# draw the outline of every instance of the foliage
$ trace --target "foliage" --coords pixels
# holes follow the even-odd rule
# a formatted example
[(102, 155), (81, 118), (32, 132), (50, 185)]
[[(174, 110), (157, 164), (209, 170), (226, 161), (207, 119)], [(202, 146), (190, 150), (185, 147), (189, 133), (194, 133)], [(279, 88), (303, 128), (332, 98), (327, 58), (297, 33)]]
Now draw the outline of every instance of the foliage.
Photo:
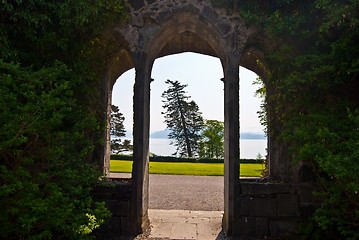
[(359, 138), (357, 116), (358, 118), (358, 95), (352, 92), (358, 90), (359, 54), (357, 40), (359, 36), (358, 19), (358, 1), (317, 1), (316, 11), (323, 15), (322, 22), (314, 29), (316, 34), (308, 40), (313, 41), (313, 45), (304, 49), (300, 43), (292, 48), (302, 53), (291, 57), (291, 72), (279, 71), (280, 77), (279, 90), (275, 97), (275, 102), (279, 103), (276, 111), (280, 114), (285, 129), (282, 133), (283, 138), (289, 143), (295, 161), (309, 162), (314, 168), (320, 182), (323, 187), (322, 194), (326, 199), (312, 218), (319, 227), (318, 234), (323, 238), (335, 237), (338, 238), (355, 239), (359, 238), (359, 183), (357, 145)]
[[(19, 62), (23, 65), (31, 65), (41, 69), (44, 63), (60, 60), (66, 64), (73, 65), (79, 64), (77, 55), (90, 55), (96, 48), (97, 42), (101, 41), (99, 36), (105, 31), (104, 27), (109, 27), (122, 19), (126, 19), (126, 14), (123, 0), (104, 1), (100, 0), (84, 1), (67, 0), (63, 1), (44, 1), (37, 0), (33, 1), (1, 1), (0, 6), (1, 12), (0, 29), (1, 33), (0, 42), (0, 57), (6, 61)], [(91, 48), (86, 48), (89, 43)]]
[[(124, 119), (125, 119), (123, 115), (119, 110), (118, 106), (112, 105), (111, 106), (111, 116), (110, 125), (111, 143), (110, 141), (111, 152), (115, 152), (117, 154), (124, 151), (129, 151), (133, 149), (133, 147), (130, 140), (124, 140), (123, 143), (120, 137), (125, 137), (125, 128), (123, 124)], [(112, 138), (115, 137), (117, 138)]]
[[(156, 156), (150, 156), (149, 159), (150, 162), (183, 162), (204, 163), (223, 163), (225, 159), (209, 158), (194, 158), (184, 157), (164, 156), (158, 156), (154, 155)], [(131, 161), (133, 160), (133, 156), (129, 155), (119, 154), (111, 154), (110, 159), (113, 160), (126, 160)], [(262, 159), (259, 160), (255, 159), (240, 159), (240, 163), (262, 163)]]
[(165, 122), (170, 131), (169, 138), (172, 139), (171, 144), (177, 147), (174, 155), (185, 156), (191, 157), (196, 156), (198, 149), (198, 144), (200, 137), (199, 133), (202, 127), (203, 121), (198, 105), (193, 101), (188, 101), (189, 97), (185, 95), (184, 89), (187, 85), (182, 84), (178, 81), (167, 80), (166, 83), (169, 84), (169, 88), (162, 93), (163, 103), (163, 108), (167, 111), (162, 113), (165, 115)]
[(106, 59), (99, 58), (103, 51), (98, 49), (102, 40), (101, 35), (110, 25), (121, 19), (124, 5), (122, 1), (80, 1), (67, 0), (63, 1), (0, 1), (0, 8), (0, 140), (0, 205), (2, 210), (0, 214), (0, 239), (87, 239), (90, 232), (99, 226), (109, 214), (103, 203), (94, 203), (90, 193), (100, 174), (94, 167), (92, 155), (95, 146), (104, 142), (99, 137), (105, 126), (99, 121), (97, 83)]
[(98, 132), (98, 125), (94, 116), (78, 108), (76, 99), (74, 99), (71, 84), (74, 75), (64, 64), (56, 64), (52, 67), (43, 68), (38, 71), (12, 64), (7, 64), (1, 61), (0, 66), (1, 71), (0, 102), (0, 138), (1, 168), (0, 203), (3, 209), (0, 216), (1, 221), (0, 230), (1, 238), (12, 239), (36, 237), (40, 239), (64, 237), (69, 238), (78, 238), (81, 233), (80, 228), (87, 228), (92, 229), (97, 225), (92, 225), (86, 214), (93, 216), (97, 219), (96, 224), (100, 224), (104, 216), (108, 216), (103, 204), (94, 204), (90, 196), (91, 186), (95, 184), (98, 176), (86, 160), (88, 154), (92, 151), (94, 146), (91, 140), (86, 138), (92, 132)]
[[(357, 44), (359, 37), (359, 0), (319, 0), (313, 1), (273, 0), (269, 1), (255, 0), (253, 1), (241, 1), (240, 8), (236, 9), (244, 19), (248, 25), (254, 25), (261, 31), (259, 35), (272, 43), (268, 45), (254, 46), (266, 56), (260, 61), (266, 69), (267, 75), (264, 81), (266, 88), (266, 103), (270, 110), (268, 117), (268, 133), (271, 137), (276, 136), (278, 141), (284, 141), (288, 147), (290, 156), (295, 163), (302, 162), (311, 165), (322, 188), (319, 194), (324, 197), (324, 201), (314, 215), (312, 226), (307, 228), (309, 232), (306, 238), (321, 239), (359, 239), (359, 233), (359, 179), (357, 150), (358, 146), (358, 115), (359, 49)], [(235, 9), (233, 3), (228, 6), (228, 2), (238, 2), (217, 0), (216, 4), (226, 4), (228, 8)]]
[[(259, 76), (252, 84), (254, 85), (258, 85), (260, 87), (256, 90), (255, 95), (255, 96), (260, 98), (261, 100), (260, 109), (257, 113), (259, 117), (260, 122), (264, 129), (265, 134), (267, 134), (268, 123), (267, 110), (266, 90), (266, 89), (265, 85), (263, 81)], [(260, 62), (258, 61), (257, 61), (258, 63)]]
[(204, 157), (211, 158), (223, 158), (224, 152), (224, 123), (220, 121), (216, 120), (205, 120), (203, 128), (201, 134), (201, 139), (199, 143), (199, 155), (202, 159)]

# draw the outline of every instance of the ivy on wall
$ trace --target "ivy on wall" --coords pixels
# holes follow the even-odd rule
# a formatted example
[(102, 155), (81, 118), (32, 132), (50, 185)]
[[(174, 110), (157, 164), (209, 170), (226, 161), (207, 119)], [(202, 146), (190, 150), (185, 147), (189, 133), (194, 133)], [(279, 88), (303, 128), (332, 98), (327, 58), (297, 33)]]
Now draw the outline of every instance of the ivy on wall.
[(340, 1), (336, 0), (296, 1), (291, 0), (251, 1), (229, 1), (219, 0), (213, 2), (238, 13), (250, 25), (254, 25), (261, 29), (260, 37), (270, 40), (271, 45), (254, 46), (266, 56), (262, 59), (269, 74), (265, 80), (267, 93), (266, 103), (272, 109), (268, 121), (268, 131), (287, 143), (289, 150), (289, 155), (294, 163), (302, 161), (312, 166), (316, 178), (323, 190), (318, 194), (324, 197), (324, 202), (314, 215), (312, 223), (303, 228), (303, 239), (359, 239), (359, 234), (359, 136), (358, 120), (359, 116), (359, 97), (357, 93), (359, 88), (359, 49), (358, 45), (359, 35), (359, 1), (355, 0)]

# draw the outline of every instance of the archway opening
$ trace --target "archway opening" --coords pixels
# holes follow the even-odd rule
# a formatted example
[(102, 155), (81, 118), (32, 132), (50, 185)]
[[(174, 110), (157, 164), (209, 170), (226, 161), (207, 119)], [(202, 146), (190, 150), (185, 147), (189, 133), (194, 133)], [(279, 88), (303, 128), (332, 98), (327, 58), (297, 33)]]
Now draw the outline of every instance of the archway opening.
[[(220, 80), (223, 76), (222, 70), (218, 59), (204, 55), (191, 53), (185, 53), (183, 54), (178, 54), (167, 57), (158, 58), (153, 66), (152, 77), (155, 81), (151, 83), (151, 93), (150, 150), (151, 155), (166, 156), (171, 156), (175, 151), (175, 147), (169, 144), (168, 131), (164, 122), (161, 93), (168, 88), (164, 82), (168, 79), (174, 80), (181, 79), (184, 84), (189, 84), (189, 95), (194, 97), (195, 102), (200, 106), (200, 110), (203, 114), (204, 119), (223, 121), (223, 84)], [(254, 72), (240, 66), (240, 159), (253, 160), (266, 157), (267, 140), (264, 133), (264, 128), (260, 123), (258, 115), (262, 101), (258, 96), (255, 96), (255, 92), (260, 86), (252, 84), (258, 77)], [(120, 111), (125, 118), (123, 122), (126, 133), (122, 140), (128, 140), (133, 143), (132, 135), (133, 127), (133, 88), (135, 76), (135, 70), (132, 68), (121, 75), (116, 81), (113, 87), (112, 94), (112, 104), (119, 107)], [(133, 151), (126, 151), (119, 153), (122, 155), (131, 155)], [(130, 178), (132, 169), (127, 169), (128, 174), (122, 175)], [(111, 172), (121, 171), (121, 168), (112, 168)], [(242, 173), (246, 172), (245, 168), (241, 167)], [(113, 150), (111, 154), (117, 152)]]
[(247, 165), (253, 163), (260, 164), (260, 168), (256, 168), (256, 173), (255, 177), (264, 177), (267, 172), (267, 145), (266, 126), (262, 125), (266, 123), (266, 112), (264, 111), (265, 105), (265, 89), (264, 93), (259, 90), (263, 90), (264, 86), (262, 81), (256, 73), (241, 66), (240, 69), (240, 156), (241, 162), (240, 173), (241, 177), (245, 177), (249, 168), (253, 166)]
[[(178, 162), (152, 162), (150, 157), (150, 174), (154, 164), (159, 165), (163, 164), (168, 169), (172, 168), (179, 171), (179, 175), (149, 174), (149, 218), (153, 227), (151, 237), (167, 237), (171, 239), (181, 239), (190, 235), (195, 239), (215, 239), (221, 231), (222, 216), (224, 208), (224, 198), (223, 159), (218, 159), (218, 163), (206, 163), (201, 161), (199, 152), (195, 150), (194, 155), (195, 159), (178, 158)], [(184, 89), (186, 96), (190, 97), (189, 101), (193, 100), (198, 106), (203, 119), (223, 122), (224, 118), (223, 106), (224, 102), (223, 89), (223, 69), (219, 59), (211, 56), (186, 52), (156, 59), (153, 65), (151, 77), (153, 81), (151, 82), (150, 123), (150, 154), (173, 156), (177, 148), (169, 144), (168, 131), (164, 131), (166, 127), (164, 113), (162, 93), (171, 87), (164, 82), (168, 79), (172, 81), (178, 80), (180, 84), (187, 85)], [(193, 230), (189, 233), (184, 233), (181, 228), (184, 222), (189, 229)], [(207, 227), (208, 221), (203, 220), (210, 214), (213, 227)], [(160, 141), (164, 142), (161, 149), (152, 148)], [(202, 175), (212, 175), (214, 171), (219, 171), (222, 176), (199, 176)], [(163, 225), (170, 226), (171, 231), (163, 231)], [(156, 138), (161, 135), (167, 139)]]
[[(223, 121), (224, 115), (223, 111), (224, 105), (223, 98), (223, 71), (219, 59), (205, 55), (190, 53), (183, 53), (156, 59), (152, 71), (150, 114), (150, 136), (149, 147), (151, 155), (168, 156), (172, 155), (176, 149), (169, 144), (168, 132), (164, 131), (166, 127), (164, 123), (161, 93), (168, 87), (164, 82), (168, 79), (179, 81), (190, 86), (186, 90), (189, 94), (198, 104), (205, 119)], [(171, 180), (155, 179), (150, 176), (149, 209), (171, 209), (193, 211), (200, 210), (223, 211), (223, 179), (205, 183), (209, 192), (205, 194), (212, 196), (206, 198), (201, 191), (204, 190), (200, 185), (194, 186), (197, 181), (188, 179), (182, 180), (175, 179), (173, 182), (180, 185), (171, 185)], [(253, 139), (261, 135), (261, 127), (256, 113), (259, 109), (260, 100), (254, 97), (254, 91), (259, 87), (251, 85), (257, 75), (242, 67), (240, 71), (241, 121), (241, 158), (247, 158), (254, 159), (258, 153), (264, 155), (265, 150), (261, 148), (263, 140)], [(124, 125), (127, 132), (126, 138), (132, 141), (133, 111), (133, 85), (136, 72), (132, 69), (120, 75), (113, 88), (112, 97), (112, 104), (119, 106), (125, 117)], [(190, 197), (195, 192), (202, 196), (199, 204), (194, 202)], [(221, 223), (221, 215), (218, 216), (218, 224), (219, 228)], [(175, 191), (170, 197), (168, 189)], [(203, 208), (192, 208), (195, 204), (199, 205)], [(121, 177), (131, 177), (130, 173)], [(241, 166), (241, 172), (244, 172), (245, 167)], [(153, 196), (160, 200), (155, 202)], [(150, 163), (150, 174), (151, 172), (151, 161)]]
[[(135, 80), (135, 68), (128, 70), (119, 76), (113, 86), (111, 97), (112, 95), (111, 105), (118, 107), (120, 113), (123, 119), (116, 119), (121, 122), (116, 124), (122, 124), (123, 133), (121, 137), (117, 136), (111, 134), (110, 139), (111, 143), (110, 144), (110, 177), (115, 178), (131, 178), (132, 174), (133, 136), (132, 137), (133, 129), (133, 87)], [(125, 141), (129, 142), (129, 146), (127, 145)], [(111, 115), (115, 114), (111, 110)], [(111, 124), (112, 124), (113, 120), (110, 120)], [(116, 143), (121, 146), (115, 145)], [(111, 126), (112, 129), (115, 126)]]

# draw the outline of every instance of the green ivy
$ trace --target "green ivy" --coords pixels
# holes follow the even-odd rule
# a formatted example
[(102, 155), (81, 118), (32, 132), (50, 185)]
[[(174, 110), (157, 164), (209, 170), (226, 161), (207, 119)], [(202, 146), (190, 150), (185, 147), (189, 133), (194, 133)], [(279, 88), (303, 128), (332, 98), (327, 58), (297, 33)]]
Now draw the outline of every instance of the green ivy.
[[(357, 93), (359, 88), (359, 50), (358, 46), (359, 32), (359, 0), (339, 0), (293, 1), (273, 0), (269, 1), (253, 0), (255, 1), (214, 1), (220, 4), (232, 2), (231, 8), (239, 13), (244, 19), (248, 25), (254, 25), (261, 29), (261, 36), (272, 42), (270, 46), (262, 46), (260, 50), (265, 56), (263, 60), (268, 74), (265, 85), (267, 91), (266, 104), (271, 110), (268, 121), (268, 134), (278, 136), (278, 140), (285, 141), (294, 164), (303, 160), (312, 166), (319, 182), (322, 187), (321, 192), (317, 193), (324, 197), (323, 203), (313, 216), (311, 225), (308, 225), (303, 233), (303, 239), (359, 239), (359, 165), (358, 156), (359, 130), (358, 126), (359, 112), (359, 97)], [(233, 8), (236, 2), (237, 9)]]

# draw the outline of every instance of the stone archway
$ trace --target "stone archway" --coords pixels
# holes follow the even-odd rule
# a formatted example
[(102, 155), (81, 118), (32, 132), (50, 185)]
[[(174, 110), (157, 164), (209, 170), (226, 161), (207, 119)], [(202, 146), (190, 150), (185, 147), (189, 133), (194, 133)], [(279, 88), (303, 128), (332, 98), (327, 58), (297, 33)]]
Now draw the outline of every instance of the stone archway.
[[(223, 227), (228, 234), (232, 233), (237, 211), (236, 199), (239, 195), (239, 88), (239, 67), (241, 56), (241, 48), (244, 44), (238, 37), (238, 31), (229, 20), (221, 18), (225, 12), (218, 12), (206, 4), (196, 2), (192, 4), (179, 5), (178, 9), (172, 10), (171, 16), (166, 16), (161, 19), (162, 15), (155, 11), (149, 11), (146, 18), (140, 18), (140, 14), (132, 18), (139, 27), (136, 37), (138, 41), (133, 56), (136, 73), (134, 92), (134, 160), (132, 178), (133, 185), (131, 214), (136, 222), (135, 232), (146, 228), (148, 224), (148, 167), (149, 122), (150, 118), (149, 114), (151, 71), (154, 60), (158, 57), (183, 52), (190, 51), (219, 57), (222, 63), (224, 74), (225, 104), (224, 108), (225, 134), (225, 162), (224, 172), (225, 212), (223, 220)], [(133, 28), (129, 27), (126, 31), (133, 33)], [(144, 10), (134, 10), (134, 15)], [(238, 17), (237, 24), (243, 24)], [(162, 9), (161, 13), (168, 11), (168, 9)]]
[[(239, 181), (239, 65), (241, 65), (257, 73), (265, 81), (265, 71), (256, 61), (262, 57), (260, 52), (255, 45), (260, 43), (256, 37), (257, 31), (253, 28), (247, 27), (239, 16), (230, 14), (224, 9), (212, 7), (210, 0), (201, 1), (195, 0), (130, 0), (130, 22), (113, 30), (113, 37), (119, 41), (123, 46), (122, 50), (114, 54), (106, 75), (104, 79), (106, 83), (101, 91), (105, 104), (104, 108), (108, 119), (112, 88), (114, 82), (117, 77), (130, 68), (134, 67), (136, 72), (134, 91), (134, 129), (133, 133), (134, 145), (134, 156), (129, 214), (131, 220), (126, 229), (133, 233), (140, 233), (149, 226), (148, 215), (149, 157), (150, 86), (152, 66), (156, 58), (177, 53), (190, 51), (218, 57), (221, 61), (224, 74), (224, 120), (225, 124), (224, 183), (224, 207), (223, 228), (228, 235), (254, 236), (262, 235), (280, 236), (282, 232), (280, 225), (289, 221), (293, 232), (300, 215), (297, 191), (304, 191), (300, 188), (290, 186), (295, 171), (285, 155), (285, 146), (275, 144), (272, 140), (275, 136), (269, 135), (270, 175), (286, 184), (274, 184), (244, 183)], [(107, 144), (103, 150), (104, 160), (104, 174), (109, 173), (109, 148)], [(267, 89), (268, 94), (275, 89)], [(105, 137), (109, 138), (108, 128)], [(257, 209), (264, 209), (259, 213)], [(270, 203), (269, 207), (263, 206)]]

